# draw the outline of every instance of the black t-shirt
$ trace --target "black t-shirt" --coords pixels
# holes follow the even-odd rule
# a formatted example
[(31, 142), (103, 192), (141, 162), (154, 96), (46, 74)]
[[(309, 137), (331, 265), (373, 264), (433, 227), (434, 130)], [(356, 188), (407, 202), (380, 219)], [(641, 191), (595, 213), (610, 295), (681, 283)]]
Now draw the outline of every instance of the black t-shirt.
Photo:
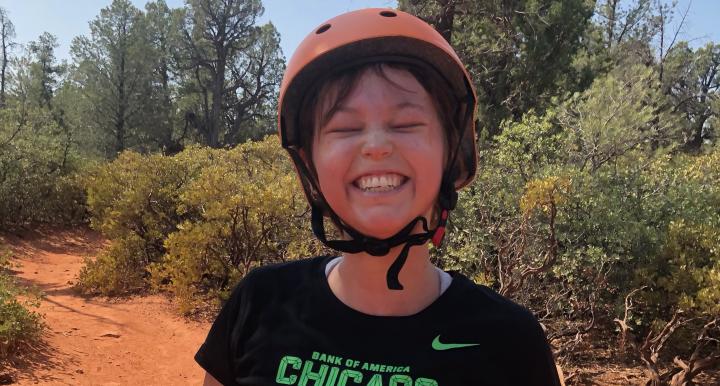
[(309, 259), (256, 268), (240, 282), (220, 312), (194, 359), (223, 385), (280, 385), (345, 386), (356, 385), (385, 386), (462, 386), (507, 385), (530, 386), (560, 385), (552, 355), (543, 330), (531, 312), (481, 285), (477, 285), (459, 273), (451, 272), (452, 283), (436, 301), (413, 316), (371, 316), (350, 308), (334, 296), (325, 277), (325, 266), (333, 257), (318, 257)]

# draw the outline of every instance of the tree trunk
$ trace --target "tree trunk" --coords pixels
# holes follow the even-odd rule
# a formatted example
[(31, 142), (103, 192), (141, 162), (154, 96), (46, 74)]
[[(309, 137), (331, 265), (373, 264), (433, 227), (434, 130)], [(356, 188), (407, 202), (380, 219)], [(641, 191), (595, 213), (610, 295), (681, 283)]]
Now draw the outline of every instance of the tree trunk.
[(124, 141), (126, 132), (126, 121), (125, 121), (127, 106), (127, 97), (125, 87), (125, 55), (123, 53), (120, 59), (120, 64), (118, 84), (117, 88), (118, 94), (118, 105), (115, 123), (116, 146), (115, 150), (117, 154), (125, 150), (126, 145)]
[(441, 7), (440, 11), (435, 28), (445, 39), (449, 43), (451, 43), (454, 20), (455, 12), (456, 0), (441, 0), (440, 3)]
[(691, 135), (689, 139), (685, 144), (685, 150), (689, 152), (695, 152), (699, 151), (703, 143), (703, 128), (705, 123), (709, 116), (705, 115), (699, 117), (697, 121), (692, 125), (692, 130)]
[(207, 131), (207, 145), (213, 148), (218, 148), (220, 145), (219, 134), (221, 123), (221, 117), (223, 110), (223, 98), (225, 74), (225, 55), (219, 55), (217, 66), (211, 89), (211, 97), (212, 99)]
[(6, 73), (8, 62), (8, 51), (9, 47), (8, 36), (6, 29), (7, 27), (5, 22), (3, 22), (2, 31), (0, 31), (0, 35), (2, 39), (2, 62), (0, 66), (0, 108), (5, 107), (6, 101), (5, 89), (6, 87)]

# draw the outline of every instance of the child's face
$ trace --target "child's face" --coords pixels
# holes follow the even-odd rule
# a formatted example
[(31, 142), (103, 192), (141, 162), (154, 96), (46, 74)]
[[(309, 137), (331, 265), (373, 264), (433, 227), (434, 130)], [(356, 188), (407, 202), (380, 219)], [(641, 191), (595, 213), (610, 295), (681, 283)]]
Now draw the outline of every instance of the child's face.
[(373, 71), (366, 71), (358, 81), (356, 87), (323, 126), (316, 128), (313, 140), (312, 157), (323, 195), (336, 214), (349, 225), (364, 234), (378, 238), (389, 238), (417, 216), (422, 215), (429, 219), (439, 191), (445, 156), (445, 135), (431, 97), (417, 80), (407, 71), (385, 67), (383, 72), (392, 83)]

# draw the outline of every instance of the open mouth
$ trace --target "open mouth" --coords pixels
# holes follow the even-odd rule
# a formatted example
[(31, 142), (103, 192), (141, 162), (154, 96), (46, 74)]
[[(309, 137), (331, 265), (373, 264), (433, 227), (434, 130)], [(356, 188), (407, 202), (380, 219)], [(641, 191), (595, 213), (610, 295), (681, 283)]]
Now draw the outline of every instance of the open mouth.
[(353, 183), (356, 187), (365, 192), (378, 193), (389, 192), (398, 188), (407, 182), (408, 177), (394, 173), (384, 173), (386, 174), (374, 175), (368, 175), (362, 176), (355, 180)]

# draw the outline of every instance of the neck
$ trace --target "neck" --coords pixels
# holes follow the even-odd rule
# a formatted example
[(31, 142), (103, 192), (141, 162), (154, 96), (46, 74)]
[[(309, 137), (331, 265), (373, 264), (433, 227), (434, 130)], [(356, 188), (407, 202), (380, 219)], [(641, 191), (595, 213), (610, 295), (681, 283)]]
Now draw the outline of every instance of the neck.
[(366, 253), (344, 254), (343, 259), (330, 273), (328, 280), (333, 293), (344, 303), (350, 307), (366, 314), (382, 316), (403, 316), (415, 314), (425, 308), (437, 299), (440, 294), (440, 279), (434, 266), (430, 263), (428, 247), (426, 245), (414, 246), (410, 248), (407, 259), (400, 272), (399, 279), (403, 286), (403, 290), (388, 290), (386, 277), (388, 269), (400, 253), (403, 245), (393, 248), (386, 256), (373, 256)]

